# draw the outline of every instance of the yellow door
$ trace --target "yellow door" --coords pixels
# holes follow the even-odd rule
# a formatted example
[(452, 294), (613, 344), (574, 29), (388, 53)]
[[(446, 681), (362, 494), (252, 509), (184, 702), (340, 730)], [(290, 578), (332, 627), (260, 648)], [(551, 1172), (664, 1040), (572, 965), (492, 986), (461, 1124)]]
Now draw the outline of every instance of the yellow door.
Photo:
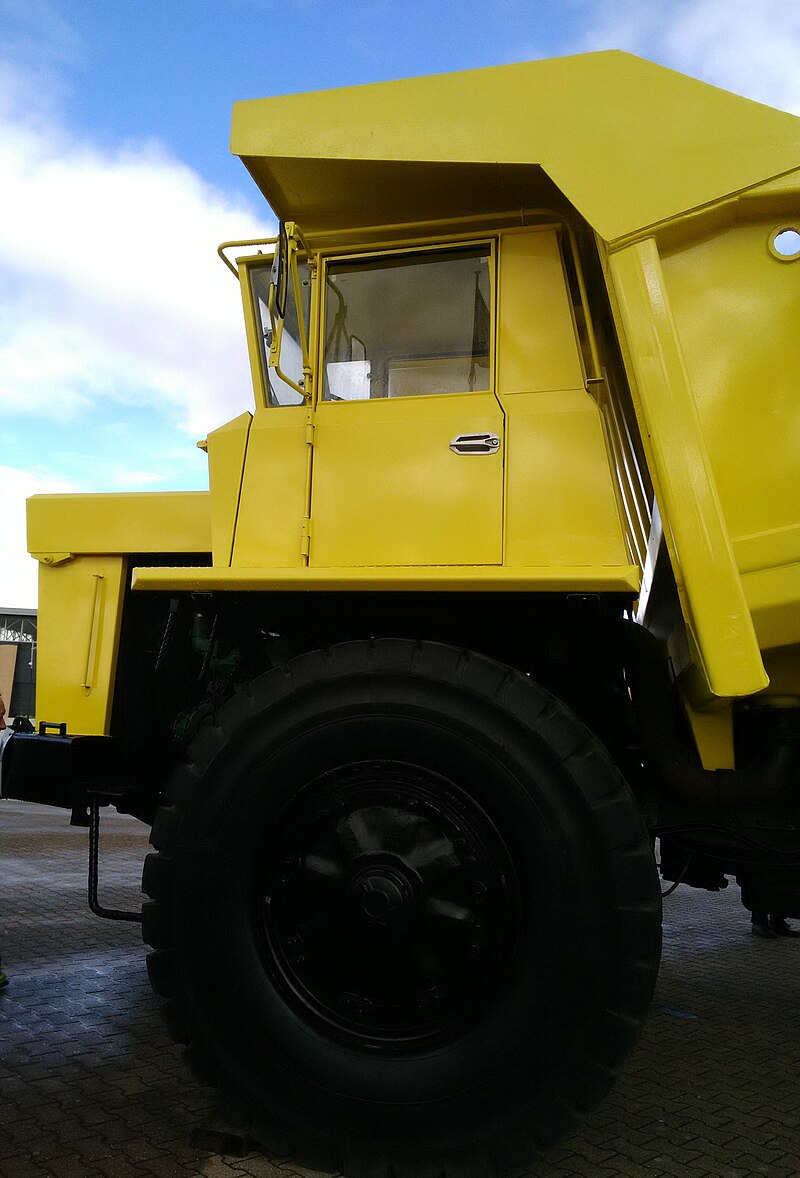
[(491, 387), (492, 248), (487, 244), (475, 247), (364, 257), (329, 264), (326, 270), (322, 381), (315, 419), (312, 477), (310, 564), (319, 567), (500, 564), (503, 558), (503, 411)]
[(502, 413), (492, 393), (320, 405), (318, 410), (313, 471), (311, 565), (324, 566), (496, 564), (502, 562), (502, 494), (503, 488)]

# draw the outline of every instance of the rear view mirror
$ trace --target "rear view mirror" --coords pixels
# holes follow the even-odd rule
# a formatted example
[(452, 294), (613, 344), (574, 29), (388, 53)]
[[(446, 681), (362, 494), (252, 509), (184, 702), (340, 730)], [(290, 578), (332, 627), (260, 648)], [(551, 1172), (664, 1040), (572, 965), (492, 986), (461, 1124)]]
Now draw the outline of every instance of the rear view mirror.
[(289, 265), (288, 264), (288, 238), (285, 225), (281, 223), (279, 230), (279, 236), (273, 260), (271, 278), (272, 293), (270, 302), (276, 319), (283, 319), (285, 315)]

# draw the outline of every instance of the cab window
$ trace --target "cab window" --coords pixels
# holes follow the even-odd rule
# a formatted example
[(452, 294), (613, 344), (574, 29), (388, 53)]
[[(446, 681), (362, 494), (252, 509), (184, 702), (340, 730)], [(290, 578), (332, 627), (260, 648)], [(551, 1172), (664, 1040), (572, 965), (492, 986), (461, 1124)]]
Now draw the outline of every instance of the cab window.
[[(268, 402), (270, 406), (300, 405), (304, 403), (304, 397), (290, 384), (283, 380), (276, 369), (269, 367), (269, 353), (272, 340), (272, 331), (269, 312), (269, 295), (272, 266), (261, 266), (253, 271), (252, 281), (260, 340), (263, 370), (267, 384)], [(281, 372), (297, 384), (303, 384), (303, 366), (298, 315), (292, 282), (287, 285), (285, 311), (281, 337), (279, 363)], [(298, 261), (298, 269), (304, 302), (303, 313), (307, 324), (309, 320), (310, 278), (308, 264)]]
[(352, 401), (489, 390), (490, 386), (491, 290), (489, 246), (330, 263), (326, 270), (323, 399), (329, 401)]

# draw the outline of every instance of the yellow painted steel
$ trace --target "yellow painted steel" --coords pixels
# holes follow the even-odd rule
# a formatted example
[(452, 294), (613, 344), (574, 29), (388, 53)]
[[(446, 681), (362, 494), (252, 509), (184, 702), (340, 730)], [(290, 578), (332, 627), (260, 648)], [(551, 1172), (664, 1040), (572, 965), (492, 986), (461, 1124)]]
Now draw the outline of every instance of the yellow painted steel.
[(508, 470), (506, 563), (510, 566), (627, 565), (629, 560), (613, 486), (599, 409), (585, 389), (502, 396), (507, 412), (507, 462)]
[(132, 585), (135, 590), (220, 591), (275, 590), (381, 591), (394, 590), (432, 592), (505, 590), (511, 592), (611, 592), (636, 594), (640, 581), (639, 568), (630, 565), (617, 567), (563, 567), (513, 568), (502, 566), (429, 567), (422, 569), (413, 567), (320, 568), (312, 571), (304, 568), (164, 568), (135, 567), (132, 572)]
[(800, 642), (800, 561), (792, 564), (745, 573), (742, 579), (744, 589), (760, 645), (765, 649), (793, 645)]
[(45, 564), (59, 563), (45, 558), (57, 554), (101, 553), (122, 554), (147, 552), (206, 553), (211, 551), (211, 506), (209, 492), (152, 492), (136, 493), (37, 495), (27, 501), (28, 550)]
[(768, 682), (719, 498), (695, 398), (670, 304), (656, 241), (647, 239), (611, 255), (610, 266), (626, 341), (634, 394), (668, 545), (688, 627), (696, 651), (699, 676), (694, 682), (695, 703), (707, 702), (708, 697), (733, 697), (751, 694), (764, 688)]
[(39, 721), (67, 724), (68, 733), (76, 735), (108, 735), (121, 619), (121, 607), (128, 563), (125, 557), (83, 555), (57, 567), (41, 566), (39, 574), (39, 611), (36, 712)]
[[(312, 486), (312, 532), (310, 564), (313, 568), (344, 566), (501, 564), (503, 557), (503, 413), (492, 392), (480, 392), (341, 403), (322, 403), (317, 407)], [(450, 443), (457, 435), (493, 431), (501, 440), (500, 449), (494, 454), (465, 456), (452, 453)]]
[(235, 527), (240, 498), (246, 449), (252, 418), (251, 414), (245, 413), (209, 434), (206, 441), (208, 454), (211, 510), (212, 558), (214, 565), (229, 565), (231, 561)]
[(37, 671), (37, 718), (48, 722), (67, 723), (69, 732), (78, 735), (108, 735), (128, 553), (209, 553), (211, 549), (211, 501), (208, 493), (164, 493), (44, 495), (28, 499), (28, 548), (40, 560)]
[(761, 648), (782, 646), (800, 641), (800, 419), (798, 396), (800, 381), (800, 260), (785, 260), (774, 254), (773, 235), (788, 221), (777, 214), (759, 215), (757, 205), (746, 222), (731, 218), (712, 235), (670, 250), (663, 259), (663, 274), (711, 472)]
[(498, 389), (501, 393), (521, 393), (584, 388), (584, 377), (556, 229), (547, 225), (519, 233), (506, 233), (501, 236), (498, 307), (497, 313)]
[(800, 380), (800, 262), (783, 263), (771, 255), (768, 246), (774, 222), (760, 219), (751, 224), (733, 224), (722, 232), (669, 254), (663, 261), (664, 280), (681, 342), (707, 449), (739, 566), (743, 572), (800, 560), (800, 473), (798, 469), (798, 390)]
[(702, 711), (694, 709), (687, 703), (684, 708), (690, 723), (702, 766), (705, 770), (731, 769), (735, 767), (734, 733), (733, 728), (733, 714), (731, 705), (712, 711)]
[[(223, 242), (218, 246), (217, 253), (222, 261), (235, 277), (239, 278), (239, 265), (246, 256), (252, 256), (253, 247), (259, 247), (259, 260), (263, 262), (272, 257), (278, 238), (252, 238), (250, 239), (240, 239)], [(268, 255), (265, 256), (262, 247), (267, 246)], [(234, 261), (227, 255), (233, 250)]]
[(250, 429), (232, 560), (234, 567), (267, 568), (295, 567), (303, 563), (301, 554), (302, 530), (307, 508), (308, 447), (307, 440), (307, 409), (302, 405), (257, 409)]
[(628, 559), (599, 408), (585, 388), (585, 378), (556, 229), (546, 226), (532, 230), (501, 235), (498, 308), (497, 385), (506, 420), (506, 529), (505, 563), (511, 566), (562, 565), (627, 565)]
[(552, 203), (543, 193), (554, 184), (605, 240), (609, 242), (800, 167), (800, 120), (622, 52), (611, 51), (239, 103), (234, 108), (231, 147), (243, 160), (272, 207), (284, 219), (298, 220), (310, 234), (353, 226), (415, 221), (474, 213)]

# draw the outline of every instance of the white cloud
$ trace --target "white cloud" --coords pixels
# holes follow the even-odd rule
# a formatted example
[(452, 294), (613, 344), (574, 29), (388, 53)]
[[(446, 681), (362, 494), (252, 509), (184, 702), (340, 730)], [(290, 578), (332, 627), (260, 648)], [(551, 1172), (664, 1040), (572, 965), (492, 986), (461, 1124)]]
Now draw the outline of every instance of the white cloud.
[(26, 534), (25, 499), (31, 495), (43, 493), (67, 493), (79, 489), (71, 481), (0, 465), (0, 518), (2, 525), (0, 536), (2, 555), (0, 562), (0, 608), (27, 608), (36, 605), (38, 564), (27, 555)]
[[(36, 566), (25, 554), (24, 497), (43, 489), (97, 490), (154, 485), (163, 480), (166, 461), (160, 447), (175, 444), (174, 430), (166, 441), (155, 424), (172, 422), (185, 432), (189, 463), (194, 440), (253, 404), (238, 284), (215, 254), (219, 241), (273, 232), (268, 211), (213, 188), (156, 142), (127, 143), (108, 151), (63, 125), (59, 115), (60, 82), (57, 68), (80, 59), (83, 46), (46, 0), (0, 0), (0, 18), (24, 14), (25, 36), (3, 39), (0, 63), (0, 409), (6, 420), (27, 421), (25, 441), (40, 467), (37, 474), (24, 474), (20, 434), (0, 431), (2, 517), (5, 525), (0, 577), (0, 604), (21, 606), (35, 603)], [(80, 486), (64, 474), (63, 454), (37, 452), (34, 436), (39, 419), (63, 426), (66, 454), (73, 436), (85, 436), (86, 460)], [(126, 455), (124, 436), (116, 453), (101, 452), (97, 427), (115, 413), (138, 421), (139, 455)], [(152, 458), (142, 458), (142, 435), (152, 429)]]
[(3, 404), (68, 413), (93, 401), (171, 405), (189, 433), (198, 435), (251, 402), (237, 283), (214, 255), (218, 240), (266, 230), (249, 207), (212, 189), (155, 143), (141, 144), (107, 154), (61, 130), (52, 131), (25, 122), (7, 105), (0, 113), (0, 172), (3, 182), (0, 228), (0, 278), (5, 289), (0, 330), (0, 394)]
[(800, 6), (779, 0), (651, 0), (576, 0), (576, 7), (586, 15), (586, 31), (578, 50), (618, 48), (633, 52), (723, 88), (792, 113), (800, 114)]

